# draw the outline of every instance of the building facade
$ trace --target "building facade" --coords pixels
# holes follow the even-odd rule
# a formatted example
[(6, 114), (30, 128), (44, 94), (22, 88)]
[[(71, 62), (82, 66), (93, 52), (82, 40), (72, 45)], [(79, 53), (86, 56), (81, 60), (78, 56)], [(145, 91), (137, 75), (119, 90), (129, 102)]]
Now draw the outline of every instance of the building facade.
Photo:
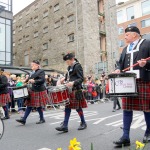
[(63, 60), (63, 55), (69, 52), (74, 52), (76, 57), (82, 65), (84, 69), (85, 74), (93, 73), (95, 64), (100, 61), (100, 49), (99, 30), (98, 13), (97, 0), (68, 0), (64, 1), (56, 0), (36, 0), (14, 16), (13, 25), (13, 61), (15, 66), (29, 66), (31, 60), (37, 59), (41, 61), (42, 67), (56, 69), (62, 71), (66, 71), (66, 66)]
[(99, 24), (100, 42), (100, 62), (97, 63), (95, 71), (98, 75), (103, 73), (104, 72), (108, 73), (112, 72), (115, 68), (115, 63), (119, 56), (118, 55), (118, 43), (117, 39), (118, 35), (117, 32), (117, 28), (116, 9), (116, 5), (115, 1), (109, 0), (98, 0), (98, 8)]
[(12, 0), (0, 0), (0, 65), (12, 65), (12, 17), (13, 19), (12, 10)]
[(125, 46), (126, 44), (124, 38), (124, 29), (129, 26), (136, 26), (140, 29), (141, 33), (141, 36), (146, 39), (149, 39), (150, 41), (150, 0), (130, 0), (117, 8), (117, 17), (118, 25), (119, 43), (119, 51), (121, 52)]

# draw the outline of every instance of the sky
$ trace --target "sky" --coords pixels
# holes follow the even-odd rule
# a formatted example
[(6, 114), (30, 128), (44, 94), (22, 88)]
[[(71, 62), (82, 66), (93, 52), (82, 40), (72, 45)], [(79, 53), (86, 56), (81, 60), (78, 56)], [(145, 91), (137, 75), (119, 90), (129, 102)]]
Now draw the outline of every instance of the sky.
[[(13, 0), (13, 13), (14, 15), (20, 11), (34, 1), (35, 0)], [(120, 2), (124, 2), (129, 0), (116, 0), (116, 3)]]
[(12, 0), (13, 2), (13, 15), (14, 15), (23, 9), (34, 1), (35, 0)]

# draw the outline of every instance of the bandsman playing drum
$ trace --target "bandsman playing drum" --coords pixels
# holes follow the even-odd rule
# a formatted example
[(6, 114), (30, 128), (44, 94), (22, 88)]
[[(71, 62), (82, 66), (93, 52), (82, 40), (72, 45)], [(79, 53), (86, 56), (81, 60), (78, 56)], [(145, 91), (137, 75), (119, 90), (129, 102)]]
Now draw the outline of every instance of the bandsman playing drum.
[[(146, 130), (144, 135), (143, 142), (145, 143), (150, 141), (150, 60), (146, 60), (146, 58), (150, 57), (150, 42), (149, 40), (141, 39), (140, 34), (140, 32), (138, 28), (134, 26), (130, 26), (125, 29), (125, 39), (128, 46), (123, 49), (119, 62), (117, 70), (115, 70), (115, 73), (119, 73), (126, 68), (130, 67), (130, 71), (135, 73), (137, 74), (136, 85), (137, 83), (138, 96), (134, 97), (125, 97), (122, 99), (123, 117), (123, 134), (121, 138), (113, 143), (117, 146), (121, 146), (123, 145), (125, 146), (130, 145), (130, 135), (129, 137), (131, 122), (132, 124), (133, 114), (133, 110), (139, 111), (143, 111), (144, 113), (145, 120), (146, 124)], [(133, 64), (137, 63), (138, 61), (138, 66), (132, 68)]]
[(20, 119), (17, 119), (16, 121), (24, 125), (25, 125), (26, 121), (26, 120), (32, 109), (32, 107), (36, 107), (40, 117), (40, 120), (37, 122), (35, 123), (38, 124), (45, 123), (45, 120), (43, 114), (43, 109), (42, 107), (46, 106), (46, 105), (49, 101), (49, 99), (45, 85), (44, 86), (45, 80), (45, 73), (41, 68), (40, 70), (40, 65), (39, 61), (35, 60), (31, 62), (31, 67), (33, 71), (31, 75), (27, 81), (32, 84), (32, 86), (29, 92), (29, 99), (26, 100), (26, 103), (27, 107), (24, 115), (25, 116)]
[(61, 79), (62, 84), (65, 80), (67, 86), (69, 90), (69, 105), (66, 105), (65, 108), (65, 114), (63, 123), (58, 127), (56, 127), (56, 130), (59, 131), (68, 132), (68, 124), (71, 112), (71, 109), (76, 109), (76, 112), (77, 110), (79, 117), (80, 115), (81, 122), (79, 127), (78, 130), (82, 130), (86, 128), (87, 128), (87, 124), (86, 124), (82, 108), (86, 108), (87, 106), (87, 105), (86, 101), (84, 97), (81, 89), (83, 80), (83, 70), (81, 65), (75, 57), (73, 53), (69, 53), (63, 57), (63, 60), (66, 61), (66, 62), (68, 66), (68, 72), (66, 75), (66, 77)]

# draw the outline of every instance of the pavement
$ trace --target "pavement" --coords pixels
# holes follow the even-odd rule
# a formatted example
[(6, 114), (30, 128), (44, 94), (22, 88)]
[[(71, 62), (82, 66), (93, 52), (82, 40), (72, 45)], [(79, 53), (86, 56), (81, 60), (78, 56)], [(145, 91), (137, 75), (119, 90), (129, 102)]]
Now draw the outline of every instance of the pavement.
[[(88, 104), (88, 108), (84, 110), (86, 121), (88, 126), (86, 130), (78, 131), (77, 129), (80, 123), (79, 117), (76, 111), (72, 109), (72, 111), (69, 123), (69, 132), (65, 133), (59, 132), (55, 130), (55, 127), (59, 126), (63, 120), (64, 116), (63, 107), (59, 109), (54, 110), (54, 109), (44, 111), (44, 115), (45, 117), (46, 123), (38, 125), (35, 122), (39, 120), (39, 116), (37, 112), (32, 112), (28, 118), (25, 126), (20, 124), (15, 121), (16, 119), (20, 118), (20, 114), (12, 114), (10, 119), (4, 121), (5, 129), (4, 135), (0, 141), (0, 150), (55, 150), (60, 147), (64, 150), (68, 150), (68, 146), (71, 139), (76, 138), (80, 142), (83, 150), (90, 150), (91, 144), (93, 142), (93, 150), (129, 150), (135, 149), (135, 141), (137, 140), (142, 141), (144, 133), (145, 128), (145, 124), (144, 117), (142, 112), (135, 111), (131, 128), (131, 132), (130, 136), (131, 142), (131, 147), (119, 148), (114, 147), (113, 141), (119, 139), (122, 135), (122, 110), (117, 110), (116, 112), (112, 112), (113, 102), (107, 102), (105, 103), (100, 103)], [(149, 143), (144, 150), (150, 150)]]

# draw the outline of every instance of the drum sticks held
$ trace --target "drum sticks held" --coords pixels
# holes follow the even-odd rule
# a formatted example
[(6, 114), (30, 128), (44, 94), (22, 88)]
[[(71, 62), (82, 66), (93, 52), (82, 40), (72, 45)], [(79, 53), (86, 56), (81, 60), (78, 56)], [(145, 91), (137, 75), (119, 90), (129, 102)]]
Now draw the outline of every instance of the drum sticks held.
[[(129, 67), (124, 69), (125, 70), (121, 70), (124, 72), (129, 70), (129, 69), (138, 65), (138, 63), (135, 63), (135, 64)], [(144, 60), (150, 60), (150, 57), (149, 57)]]

